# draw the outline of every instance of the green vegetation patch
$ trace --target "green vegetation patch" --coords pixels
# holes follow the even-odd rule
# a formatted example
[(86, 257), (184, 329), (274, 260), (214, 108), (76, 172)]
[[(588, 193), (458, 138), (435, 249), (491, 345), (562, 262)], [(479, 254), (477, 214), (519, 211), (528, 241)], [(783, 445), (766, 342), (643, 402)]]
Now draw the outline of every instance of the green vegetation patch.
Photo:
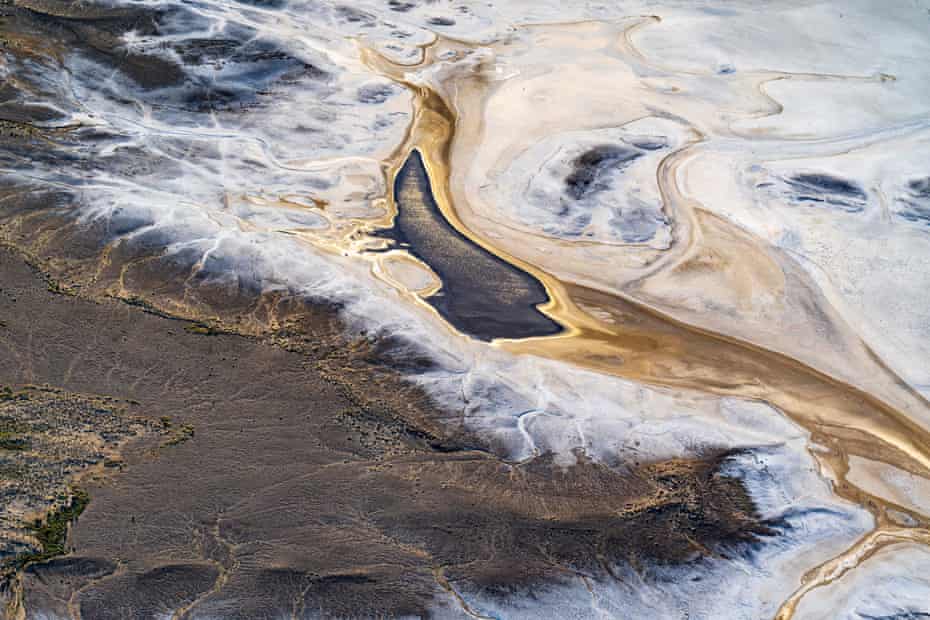
[(85, 509), (90, 499), (88, 494), (84, 490), (76, 488), (72, 490), (71, 498), (68, 504), (50, 513), (46, 518), (44, 522), (37, 520), (31, 529), (42, 547), (41, 560), (43, 560), (66, 553), (65, 546), (70, 523), (76, 520)]
[(16, 572), (31, 564), (45, 561), (67, 553), (66, 546), (70, 523), (75, 521), (86, 508), (90, 500), (89, 495), (82, 489), (74, 488), (71, 492), (71, 497), (67, 504), (50, 512), (43, 521), (38, 519), (29, 528), (41, 546), (40, 551), (18, 554), (0, 573), (0, 582), (7, 580)]

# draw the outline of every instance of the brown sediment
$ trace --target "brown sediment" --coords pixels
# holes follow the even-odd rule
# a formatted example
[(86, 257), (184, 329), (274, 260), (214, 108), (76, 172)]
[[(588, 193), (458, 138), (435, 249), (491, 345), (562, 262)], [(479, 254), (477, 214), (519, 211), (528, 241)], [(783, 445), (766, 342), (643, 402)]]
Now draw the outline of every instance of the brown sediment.
[[(930, 477), (930, 433), (907, 413), (926, 413), (930, 407), (925, 399), (899, 378), (871, 352), (876, 371), (891, 378), (886, 394), (894, 405), (787, 355), (678, 321), (630, 296), (608, 293), (563, 281), (495, 247), (494, 243), (469, 229), (458, 216), (450, 185), (450, 156), (457, 121), (453, 106), (438, 92), (420, 84), (412, 84), (387, 61), (369, 52), (365, 57), (370, 67), (408, 86), (416, 95), (414, 122), (408, 138), (388, 167), (391, 180), (398, 173), (403, 155), (415, 147), (422, 153), (439, 208), (456, 230), (487, 250), (531, 273), (545, 284), (551, 301), (540, 309), (567, 329), (563, 334), (545, 338), (503, 341), (497, 344), (515, 353), (529, 353), (549, 357), (640, 382), (758, 400), (772, 404), (811, 432), (813, 440), (823, 448), (812, 453), (829, 476), (836, 478), (835, 493), (869, 510), (876, 518), (876, 528), (866, 539), (873, 550), (898, 540), (894, 533), (899, 530), (888, 516), (888, 510), (905, 512), (919, 525), (906, 535), (926, 543), (930, 517), (884, 500), (853, 485), (845, 478), (850, 454), (893, 465), (924, 477)], [(687, 146), (667, 157), (659, 168), (660, 188), (667, 210), (675, 210), (676, 244), (673, 252), (650, 267), (651, 272), (744, 270), (751, 276), (728, 276), (734, 282), (750, 282), (761, 273), (767, 273), (776, 289), (781, 277), (781, 267), (755, 248), (766, 245), (702, 209), (699, 203), (681, 195), (674, 177), (676, 161), (687, 153)], [(825, 576), (851, 560), (857, 563), (863, 556), (853, 548), (806, 577), (810, 581), (780, 612), (779, 620), (789, 619), (797, 598), (816, 585), (829, 582)], [(427, 64), (442, 51), (464, 52), (462, 42), (440, 40), (423, 61)], [(747, 247), (748, 253), (704, 239), (708, 235), (731, 235)], [(437, 86), (454, 90), (455, 79), (439, 80)]]
[[(157, 426), (168, 415), (174, 427), (193, 426), (195, 435), (154, 452), (147, 446), (126, 449), (123, 468), (104, 483), (86, 481), (92, 501), (71, 535), (72, 555), (28, 567), (22, 575), (21, 611), (57, 613), (64, 617), (128, 618), (160, 604), (181, 610), (180, 616), (212, 610), (226, 617), (252, 618), (275, 608), (287, 614), (317, 608), (339, 616), (441, 613), (447, 586), (491, 597), (510, 597), (532, 588), (611, 571), (614, 564), (682, 563), (755, 543), (779, 525), (761, 522), (741, 481), (721, 473), (729, 453), (711, 450), (702, 458), (643, 463), (622, 472), (580, 457), (575, 466), (563, 467), (544, 457), (513, 464), (496, 457), (482, 441), (462, 429), (455, 415), (437, 410), (427, 395), (405, 381), (395, 364), (417, 364), (406, 351), (394, 357), (395, 344), (349, 335), (334, 309), (294, 299), (257, 300), (244, 293), (214, 299), (221, 313), (269, 304), (279, 329), (250, 338), (218, 331), (208, 336), (185, 328), (185, 323), (114, 299), (91, 299), (50, 290), (41, 274), (8, 249), (0, 248), (0, 309), (3, 319), (0, 383), (38, 382), (135, 402), (134, 410)], [(166, 280), (149, 280), (146, 285), (156, 291)]]

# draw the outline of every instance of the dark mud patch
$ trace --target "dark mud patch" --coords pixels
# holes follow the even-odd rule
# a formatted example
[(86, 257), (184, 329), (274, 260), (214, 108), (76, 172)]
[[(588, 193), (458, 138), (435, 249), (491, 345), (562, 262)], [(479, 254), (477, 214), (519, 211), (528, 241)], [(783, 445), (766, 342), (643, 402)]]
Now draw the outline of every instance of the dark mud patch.
[(824, 173), (801, 173), (786, 179), (785, 182), (791, 191), (793, 199), (797, 202), (819, 204), (826, 206), (840, 209), (847, 212), (860, 212), (865, 208), (868, 198), (866, 192), (857, 184), (852, 181)]
[(660, 136), (646, 136), (629, 140), (630, 144), (639, 149), (650, 151), (655, 151), (668, 148), (669, 142), (667, 138)]
[(553, 194), (541, 192), (532, 199), (553, 215), (542, 226), (543, 232), (566, 238), (590, 238), (603, 233), (624, 243), (647, 243), (654, 239), (660, 230), (667, 230), (670, 224), (660, 204), (641, 199), (634, 180), (622, 195), (625, 170), (649, 151), (656, 151), (666, 147), (667, 143), (661, 137), (647, 137), (631, 138), (628, 143), (602, 144), (589, 147), (567, 162), (567, 171), (563, 164), (554, 172), (561, 184), (561, 191)]
[(333, 11), (336, 17), (341, 20), (350, 23), (359, 24), (365, 27), (373, 27), (377, 22), (377, 18), (372, 14), (354, 7), (345, 5), (340, 5), (335, 7)]
[(638, 150), (618, 145), (605, 144), (593, 147), (580, 155), (572, 161), (572, 172), (565, 178), (565, 193), (572, 199), (577, 201), (593, 194), (610, 188), (609, 177), (618, 170), (621, 170), (642, 155)]
[(240, 4), (266, 9), (279, 9), (287, 6), (289, 0), (234, 0)]
[(898, 216), (910, 222), (930, 226), (930, 177), (909, 180), (904, 194), (898, 198)]
[(417, 4), (409, 2), (405, 2), (400, 0), (388, 0), (388, 7), (393, 11), (401, 13), (405, 13), (417, 7)]
[(442, 289), (426, 300), (450, 323), (465, 334), (488, 341), (498, 338), (523, 338), (556, 334), (562, 327), (537, 309), (549, 299), (544, 287), (535, 277), (490, 253), (457, 231), (442, 215), (433, 197), (429, 179), (419, 152), (413, 151), (397, 176), (394, 189), (398, 213), (392, 229), (380, 232), (379, 236), (391, 239), (430, 266), (442, 280)]
[(362, 103), (369, 104), (379, 104), (383, 103), (396, 93), (396, 87), (389, 83), (375, 83), (363, 85), (357, 92), (357, 100)]
[(322, 81), (329, 77), (328, 73), (315, 65), (300, 60), (282, 50), (270, 41), (262, 40), (249, 30), (232, 29), (226, 37), (207, 39), (192, 38), (174, 44), (174, 50), (180, 57), (186, 74), (184, 87), (177, 89), (167, 89), (156, 95), (148, 95), (152, 100), (166, 106), (179, 105), (183, 110), (195, 112), (239, 110), (259, 105), (276, 85), (293, 84), (303, 80)]

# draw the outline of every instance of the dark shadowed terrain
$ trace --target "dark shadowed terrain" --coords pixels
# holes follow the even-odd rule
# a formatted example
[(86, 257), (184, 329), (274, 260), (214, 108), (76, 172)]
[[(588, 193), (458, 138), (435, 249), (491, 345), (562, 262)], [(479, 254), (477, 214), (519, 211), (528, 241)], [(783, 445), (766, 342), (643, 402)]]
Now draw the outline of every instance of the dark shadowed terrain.
[(91, 500), (70, 534), (70, 555), (27, 566), (16, 585), (28, 618), (50, 611), (65, 617), (79, 609), (83, 618), (153, 618), (175, 609), (185, 617), (259, 618), (316, 613), (337, 616), (460, 614), (452, 589), (506, 597), (585, 574), (608, 580), (616, 563), (638, 566), (693, 561), (712, 548), (720, 550), (771, 531), (754, 517), (754, 508), (738, 482), (717, 472), (726, 455), (714, 454), (703, 460), (654, 463), (622, 472), (582, 460), (575, 466), (561, 469), (544, 456), (518, 465), (500, 460), (462, 432), (394, 374), (396, 359), (366, 340), (349, 341), (329, 308), (310, 308), (274, 337), (277, 341), (219, 333), (198, 324), (158, 316), (116, 300), (89, 300), (51, 291), (46, 279), (11, 250), (0, 252), (1, 384), (40, 384), (132, 402), (132, 414), (191, 431), (139, 442), (124, 451), (122, 469), (83, 484)]

